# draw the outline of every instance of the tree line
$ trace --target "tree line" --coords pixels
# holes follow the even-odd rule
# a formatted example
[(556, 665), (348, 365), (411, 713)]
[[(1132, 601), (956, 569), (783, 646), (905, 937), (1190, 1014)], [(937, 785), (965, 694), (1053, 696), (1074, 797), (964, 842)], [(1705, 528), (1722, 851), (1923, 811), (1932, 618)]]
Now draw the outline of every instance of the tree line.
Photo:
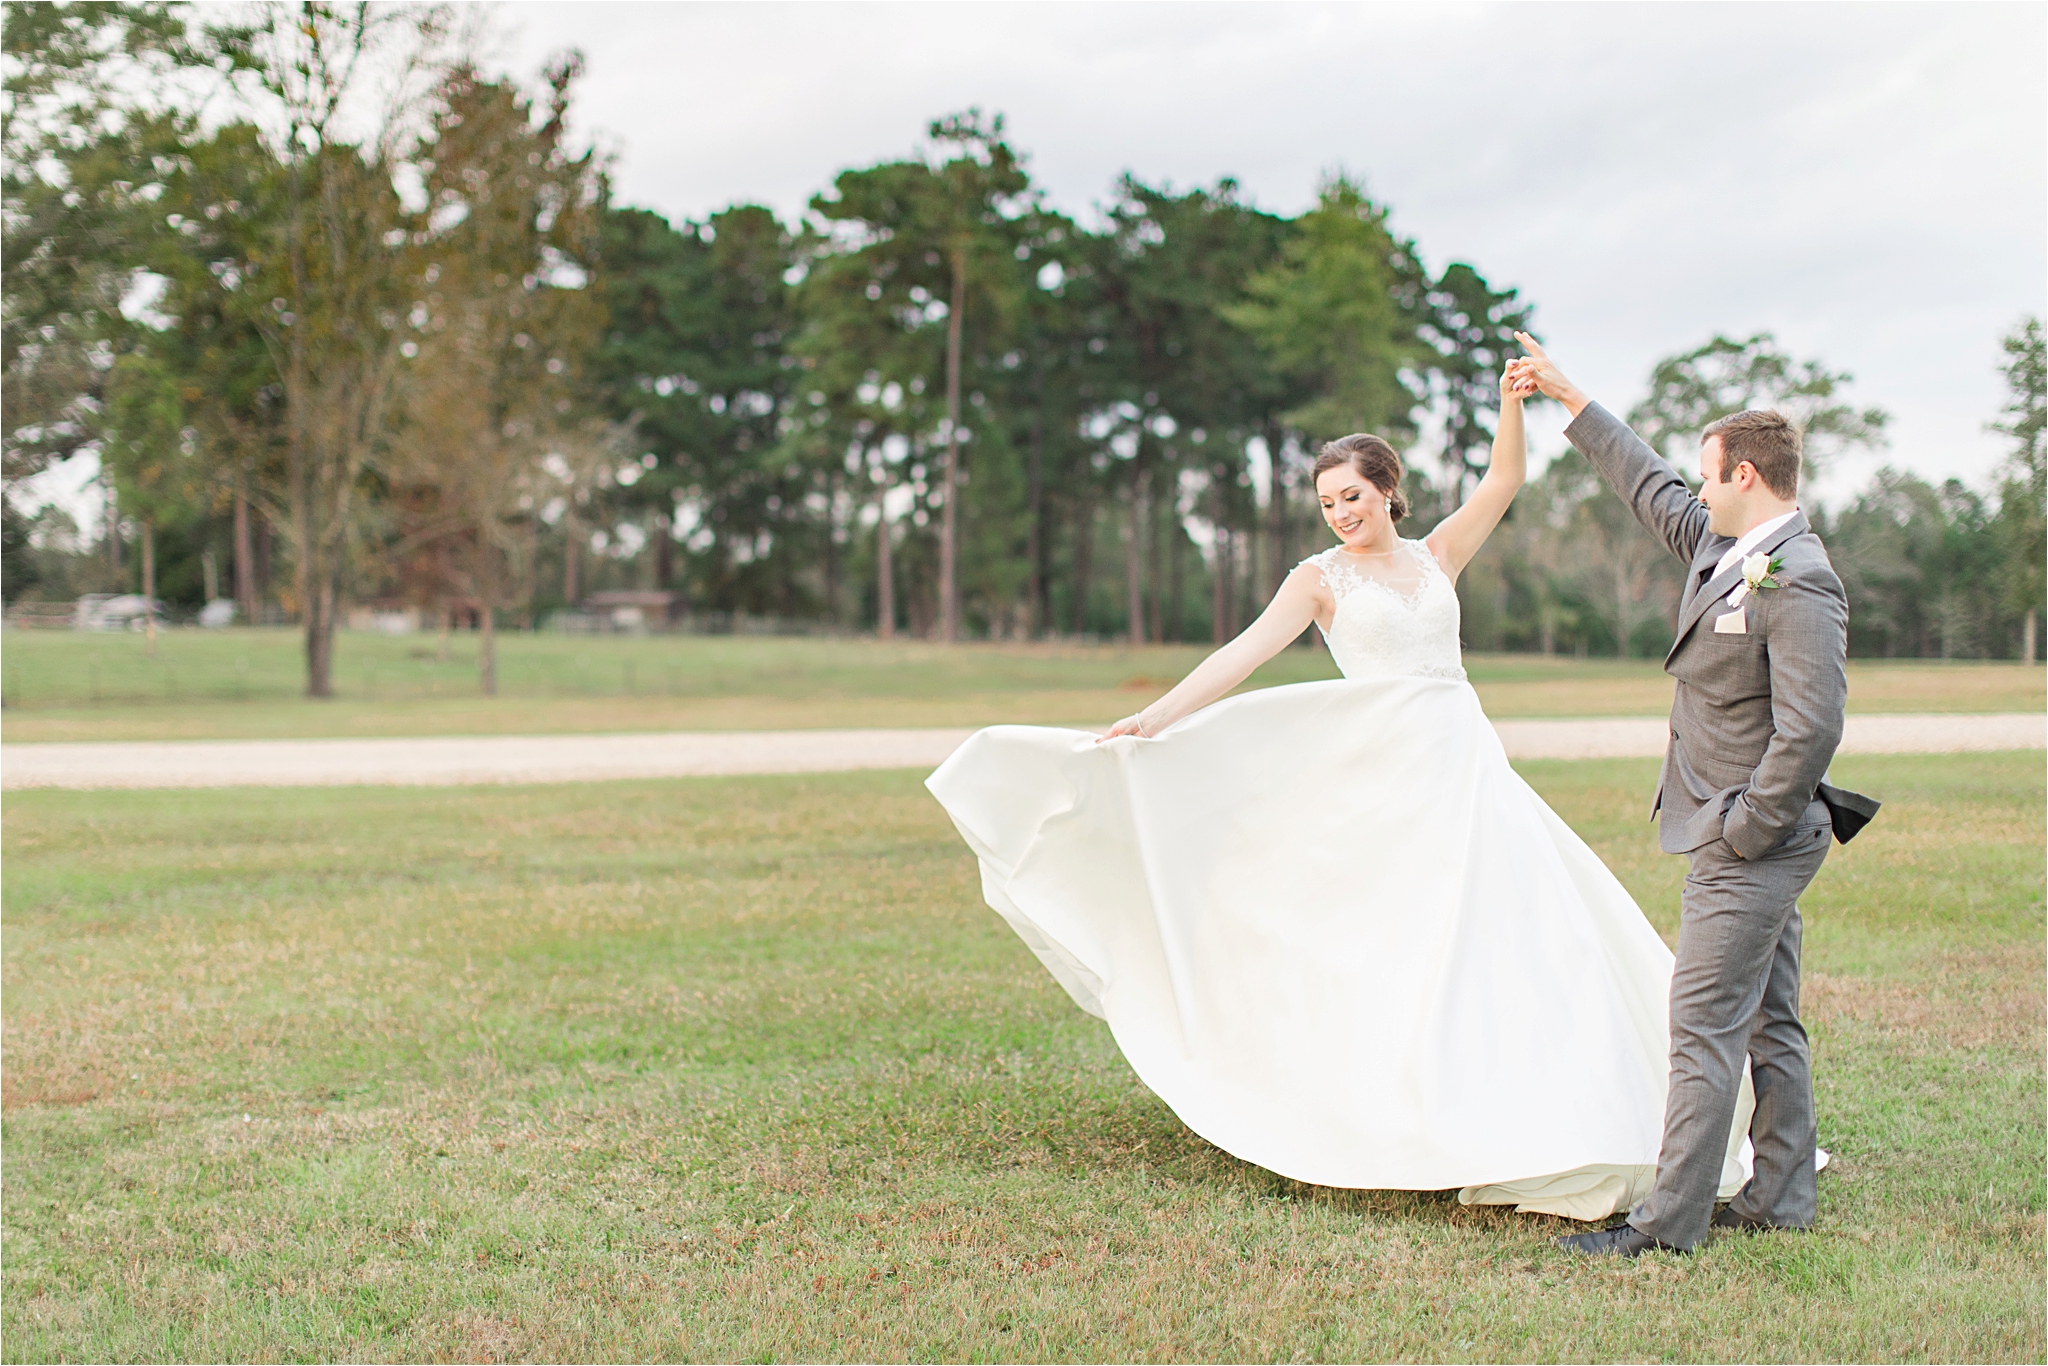
[[(1264, 212), (1229, 181), (1183, 190), (1125, 174), (1085, 220), (1051, 205), (998, 117), (972, 109), (932, 122), (921, 152), (840, 173), (793, 223), (756, 204), (680, 221), (612, 201), (607, 165), (565, 135), (582, 64), (564, 54), (531, 91), (477, 68), (473, 11), (433, 6), (282, 4), (236, 11), (230, 24), (180, 5), (5, 6), (5, 588), (9, 602), (118, 587), (187, 604), (230, 596), (250, 621), (281, 613), (304, 628), (309, 694), (330, 692), (334, 633), (346, 602), (401, 604), (475, 623), (489, 692), (498, 625), (539, 623), (607, 588), (671, 592), (695, 619), (963, 639), (1223, 640), (1245, 624), (1296, 560), (1325, 543), (1305, 471), (1323, 439), (1376, 430), (1406, 450), (1420, 528), (1457, 506), (1488, 458), (1498, 371), (1532, 308), (1467, 262), (1435, 270), (1356, 179), (1334, 174), (1301, 215)], [(1855, 653), (2031, 658), (2042, 600), (2042, 342), (2033, 318), (2008, 337), (2010, 471), (1990, 493), (1886, 469), (1851, 505), (1816, 517), (1851, 593)], [(1570, 452), (1532, 482), (1460, 587), (1470, 647), (1629, 656), (1660, 648), (1679, 573)], [(1814, 464), (1884, 441), (1886, 414), (1848, 401), (1849, 378), (1759, 335), (1711, 341), (1656, 365), (1629, 421), (1685, 467), (1700, 426), (1729, 411), (1772, 403), (1803, 422)], [(104, 527), (75, 528), (54, 508), (30, 517), (11, 494), (52, 461), (97, 454), (109, 510)]]

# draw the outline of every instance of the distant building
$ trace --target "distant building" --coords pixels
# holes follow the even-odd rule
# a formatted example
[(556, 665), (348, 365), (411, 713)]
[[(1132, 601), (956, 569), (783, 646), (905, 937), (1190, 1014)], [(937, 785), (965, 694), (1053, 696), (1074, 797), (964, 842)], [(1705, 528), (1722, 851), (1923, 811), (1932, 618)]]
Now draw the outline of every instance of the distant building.
[(352, 608), (347, 612), (346, 623), (349, 630), (371, 632), (394, 636), (414, 634), (422, 627), (422, 614), (419, 608), (412, 605), (373, 603)]
[(682, 616), (686, 606), (683, 594), (656, 590), (613, 590), (594, 593), (584, 598), (575, 616), (583, 619), (581, 624), (559, 623), (564, 629), (595, 631), (638, 632), (667, 629)]

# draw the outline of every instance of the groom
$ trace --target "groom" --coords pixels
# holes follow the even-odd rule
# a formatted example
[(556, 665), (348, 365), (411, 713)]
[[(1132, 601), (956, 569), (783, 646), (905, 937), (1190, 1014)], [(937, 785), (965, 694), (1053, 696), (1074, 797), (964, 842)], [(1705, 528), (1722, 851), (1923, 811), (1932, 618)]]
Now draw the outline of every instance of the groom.
[[(1529, 355), (1512, 365), (1573, 416), (1565, 433), (1650, 532), (1690, 568), (1666, 667), (1677, 683), (1659, 795), (1661, 848), (1689, 856), (1670, 1004), (1670, 1089), (1656, 1181), (1649, 1196), (1616, 1228), (1557, 1240), (1569, 1250), (1630, 1258), (1652, 1249), (1688, 1253), (1713, 1229), (1809, 1229), (1815, 1216), (1815, 1117), (1807, 1036), (1798, 1017), (1801, 922), (1796, 899), (1819, 871), (1832, 835), (1846, 842), (1875, 814), (1879, 803), (1823, 781), (1844, 727), (1847, 606), (1843, 587), (1795, 500), (1802, 456), (1800, 432), (1774, 410), (1751, 410), (1721, 418), (1702, 433), (1698, 497), (1669, 463), (1569, 381), (1532, 337), (1516, 334)], [(1754, 1175), (1723, 1211), (1713, 1211), (1746, 1056), (1754, 1083)]]

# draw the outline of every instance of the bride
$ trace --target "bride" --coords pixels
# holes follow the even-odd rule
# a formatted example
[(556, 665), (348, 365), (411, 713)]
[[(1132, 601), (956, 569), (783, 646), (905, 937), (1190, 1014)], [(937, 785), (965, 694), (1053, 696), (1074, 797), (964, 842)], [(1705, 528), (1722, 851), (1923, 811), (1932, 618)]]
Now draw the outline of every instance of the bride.
[[(1313, 470), (1323, 516), (1340, 543), (1296, 566), (1259, 619), (1151, 705), (1098, 736), (1062, 729), (998, 725), (975, 734), (927, 780), (979, 860), (985, 896), (1082, 1008), (1105, 1019), (1134, 1071), (1197, 1134), (1238, 1157), (1302, 1182), (1349, 1188), (1459, 1190), (1459, 1199), (1592, 1220), (1626, 1209), (1650, 1190), (1666, 1099), (1671, 954), (1610, 871), (1513, 771), (1461, 668), (1456, 580), (1502, 517), (1526, 473), (1521, 391), (1506, 376), (1490, 467), (1469, 500), (1422, 540), (1402, 540), (1401, 459), (1381, 437), (1353, 434), (1325, 446)], [(1315, 622), (1345, 678), (1227, 694)], [(1723, 1199), (1747, 1180), (1751, 1091), (1745, 1079), (1722, 1176)]]

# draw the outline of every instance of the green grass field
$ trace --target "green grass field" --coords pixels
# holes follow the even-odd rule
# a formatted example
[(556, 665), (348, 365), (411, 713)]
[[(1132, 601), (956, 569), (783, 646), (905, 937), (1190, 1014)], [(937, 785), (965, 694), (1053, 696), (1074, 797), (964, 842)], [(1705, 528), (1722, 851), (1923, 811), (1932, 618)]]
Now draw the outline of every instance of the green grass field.
[[(1589, 1265), (1550, 1250), (1562, 1222), (1459, 1207), (1451, 1196), (1305, 1188), (1231, 1159), (1192, 1136), (1128, 1072), (1103, 1025), (1075, 1009), (979, 897), (974, 865), (912, 773), (528, 787), (8, 794), (4, 832), (4, 1355), (8, 1360), (1071, 1359), (2042, 1360), (2044, 1339), (2043, 758), (2031, 754), (1842, 759), (1836, 777), (1888, 800), (1878, 824), (1832, 858), (1808, 900), (1807, 1014), (1815, 1041), (1822, 1141), (1836, 1154), (1813, 1235), (1721, 1238), (1695, 1258)], [(1524, 773), (1612, 865), (1668, 936), (1683, 861), (1659, 856), (1642, 813), (1654, 762), (1526, 764)]]
[[(1, 732), (7, 741), (106, 740), (986, 725), (1002, 722), (1097, 725), (1136, 709), (1182, 676), (1204, 653), (1194, 646), (924, 644), (855, 639), (679, 636), (635, 637), (501, 636), (501, 696), (478, 697), (475, 637), (456, 635), (443, 661), (436, 638), (343, 633), (338, 637), (335, 700), (304, 701), (300, 641), (290, 630), (166, 631), (152, 659), (139, 635), (12, 630), (0, 648)], [(1489, 713), (1498, 717), (1660, 715), (1669, 709), (1671, 684), (1657, 661), (1575, 660), (1518, 655), (1473, 655), (1467, 666)], [(2048, 670), (2013, 664), (1857, 661), (1851, 665), (1851, 708), (1863, 712), (2048, 710)], [(1250, 687), (1336, 677), (1328, 652), (1319, 647), (1286, 651), (1254, 675)]]

